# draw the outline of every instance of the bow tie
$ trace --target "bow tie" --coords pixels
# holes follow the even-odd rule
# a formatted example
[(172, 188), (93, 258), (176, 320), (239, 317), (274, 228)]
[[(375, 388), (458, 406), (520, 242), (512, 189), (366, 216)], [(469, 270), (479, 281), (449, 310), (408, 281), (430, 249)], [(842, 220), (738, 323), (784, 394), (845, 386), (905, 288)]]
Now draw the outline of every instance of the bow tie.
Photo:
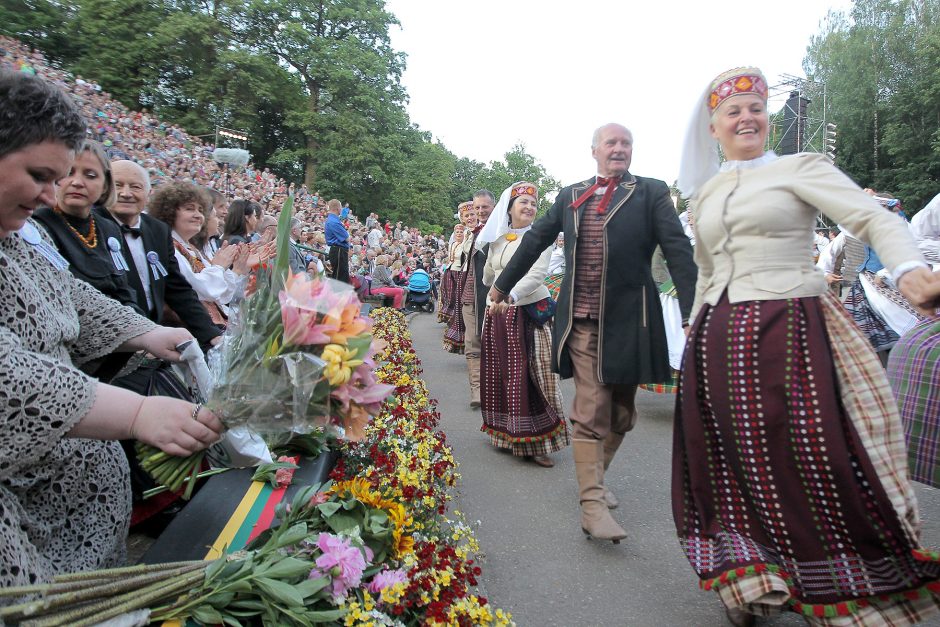
[(124, 224), (121, 224), (120, 227), (122, 234), (129, 235), (134, 238), (138, 238), (141, 237), (141, 229), (139, 228), (130, 227)]
[(604, 214), (616, 189), (620, 182), (622, 177), (618, 176), (608, 178), (597, 176), (594, 184), (589, 187), (583, 194), (572, 203), (572, 206), (577, 209), (590, 198), (602, 187), (607, 187), (597, 207), (597, 214)]

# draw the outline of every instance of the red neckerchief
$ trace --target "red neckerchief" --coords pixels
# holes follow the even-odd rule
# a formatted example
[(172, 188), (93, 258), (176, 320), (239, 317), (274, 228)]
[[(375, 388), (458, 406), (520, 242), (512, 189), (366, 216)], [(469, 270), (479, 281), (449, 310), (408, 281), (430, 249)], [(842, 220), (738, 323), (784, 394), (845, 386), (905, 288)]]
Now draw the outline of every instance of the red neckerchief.
[(605, 213), (615, 190), (619, 184), (622, 177), (618, 176), (608, 178), (597, 176), (594, 184), (587, 189), (581, 196), (574, 201), (573, 206), (576, 210), (594, 195), (595, 191), (600, 188), (606, 186), (606, 189), (597, 208), (597, 212), (601, 214)]

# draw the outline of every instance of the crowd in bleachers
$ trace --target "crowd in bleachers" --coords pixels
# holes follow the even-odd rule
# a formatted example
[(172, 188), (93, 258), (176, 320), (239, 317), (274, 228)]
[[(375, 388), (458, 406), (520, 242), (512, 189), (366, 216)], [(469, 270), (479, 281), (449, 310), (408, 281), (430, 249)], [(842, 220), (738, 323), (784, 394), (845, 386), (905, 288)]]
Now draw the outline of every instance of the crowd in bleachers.
[[(146, 109), (135, 111), (116, 100), (90, 77), (74, 75), (51, 64), (40, 51), (30, 49), (17, 40), (0, 36), (0, 68), (39, 76), (55, 84), (75, 99), (88, 123), (88, 138), (100, 142), (110, 161), (131, 161), (141, 166), (153, 191), (173, 183), (190, 183), (210, 192), (217, 212), (215, 221), (206, 218), (207, 225), (217, 224), (218, 233), (201, 233), (198, 248), (214, 253), (221, 241), (207, 247), (204, 242), (223, 236), (229, 205), (239, 200), (255, 203), (254, 232), (246, 234), (248, 242), (259, 243), (264, 232), (278, 215), (289, 194), (293, 194), (297, 228), (292, 232), (294, 241), (311, 270), (323, 269), (328, 249), (324, 229), (328, 201), (319, 192), (284, 180), (265, 167), (257, 167), (250, 163), (243, 167), (226, 166), (212, 159), (216, 146), (160, 119)], [(372, 211), (364, 221), (345, 202), (340, 215), (349, 234), (349, 273), (352, 282), (367, 296), (379, 256), (394, 286), (406, 286), (414, 269), (423, 267), (434, 282), (439, 280), (444, 265), (447, 242), (434, 234), (423, 234), (416, 228), (380, 221), (378, 213)]]

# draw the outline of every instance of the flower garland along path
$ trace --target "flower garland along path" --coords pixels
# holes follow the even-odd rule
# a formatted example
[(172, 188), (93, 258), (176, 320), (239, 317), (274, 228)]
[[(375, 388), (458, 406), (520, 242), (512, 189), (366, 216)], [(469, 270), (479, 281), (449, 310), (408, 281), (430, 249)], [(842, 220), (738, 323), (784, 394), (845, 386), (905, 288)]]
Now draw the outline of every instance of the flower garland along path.
[(357, 443), (345, 443), (344, 455), (327, 484), (300, 487), (289, 502), (276, 506), (276, 524), (261, 532), (242, 549), (215, 560), (158, 564), (58, 575), (52, 582), (0, 590), (0, 623), (37, 627), (88, 627), (134, 611), (136, 620), (180, 620), (189, 624), (243, 626), (379, 625), (399, 627), (447, 625), (513, 625), (511, 617), (474, 593), (481, 570), (472, 557), (479, 548), (471, 531), (456, 512), (448, 519), (447, 505), (457, 478), (456, 467), (443, 433), (434, 430), (440, 418), (420, 376), (420, 366), (402, 313), (380, 308), (372, 316), (382, 364), (374, 374), (395, 389)]
[(472, 557), (479, 548), (471, 529), (455, 511), (453, 520), (447, 517), (450, 492), (459, 478), (451, 451), (443, 432), (436, 430), (440, 416), (423, 380), (420, 360), (412, 347), (410, 332), (403, 314), (388, 307), (372, 310), (374, 337), (386, 346), (376, 360), (383, 364), (377, 370), (378, 381), (395, 386), (393, 396), (387, 400), (380, 413), (366, 429), (366, 439), (357, 443), (347, 443), (331, 476), (338, 491), (346, 490), (362, 502), (378, 505), (405, 518), (395, 527), (411, 533), (408, 537), (396, 535), (396, 547), (403, 555), (401, 577), (383, 589), (378, 600), (372, 598), (367, 591), (347, 602), (346, 625), (394, 624), (375, 612), (377, 601), (387, 618), (411, 625), (514, 625), (508, 612), (490, 607), (487, 599), (472, 593), (482, 570)]

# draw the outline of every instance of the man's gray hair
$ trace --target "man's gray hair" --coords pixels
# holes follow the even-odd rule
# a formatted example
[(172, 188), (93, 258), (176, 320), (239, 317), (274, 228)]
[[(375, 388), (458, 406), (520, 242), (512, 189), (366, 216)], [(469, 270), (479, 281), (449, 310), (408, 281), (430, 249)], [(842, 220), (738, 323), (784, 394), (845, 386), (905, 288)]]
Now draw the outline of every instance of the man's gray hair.
[(596, 148), (600, 140), (601, 135), (603, 130), (611, 126), (616, 126), (622, 128), (627, 131), (632, 141), (633, 137), (633, 133), (626, 127), (618, 123), (609, 122), (597, 128), (594, 132), (592, 138), (591, 149)]
[[(484, 188), (477, 191), (472, 195), (474, 199), (482, 197), (485, 197), (489, 199), (491, 203), (495, 204), (496, 200), (494, 194), (489, 190)], [(459, 214), (456, 215), (457, 219), (459, 219)]]
[(290, 223), (290, 229), (293, 230), (297, 228), (301, 227), (302, 223), (298, 218), (294, 217), (292, 217)]

